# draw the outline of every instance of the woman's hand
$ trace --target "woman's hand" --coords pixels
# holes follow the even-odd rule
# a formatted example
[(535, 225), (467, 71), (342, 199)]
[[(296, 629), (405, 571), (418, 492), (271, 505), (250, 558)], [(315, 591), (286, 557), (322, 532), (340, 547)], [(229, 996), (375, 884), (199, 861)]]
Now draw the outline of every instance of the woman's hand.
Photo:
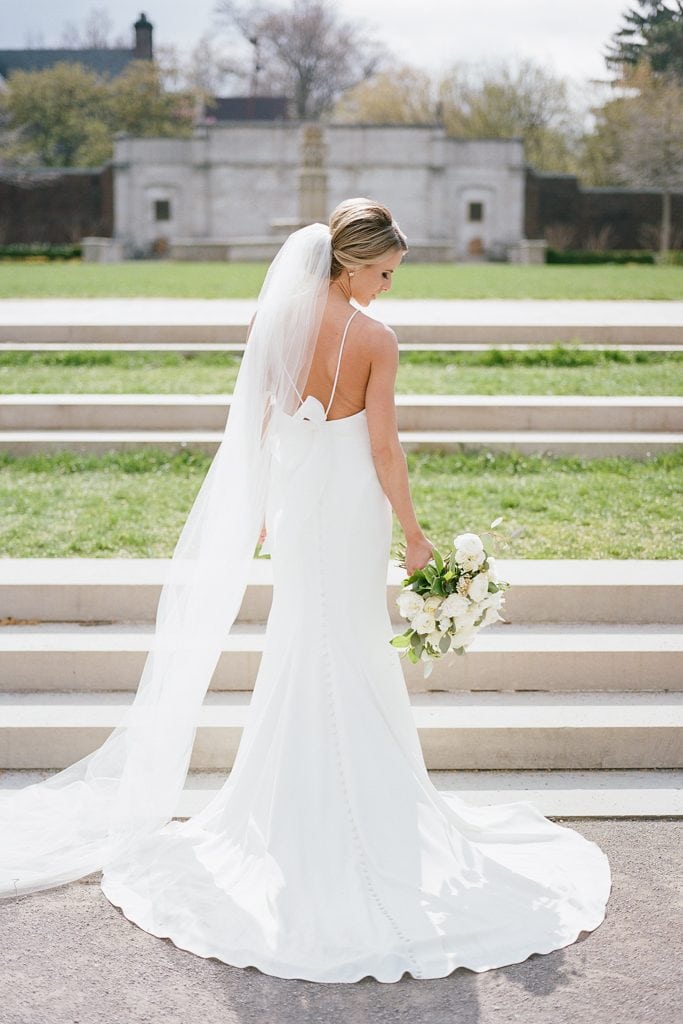
[(408, 576), (412, 575), (416, 570), (421, 569), (432, 559), (433, 546), (426, 536), (422, 533), (419, 534), (406, 538), (406, 553), (405, 557), (406, 571)]

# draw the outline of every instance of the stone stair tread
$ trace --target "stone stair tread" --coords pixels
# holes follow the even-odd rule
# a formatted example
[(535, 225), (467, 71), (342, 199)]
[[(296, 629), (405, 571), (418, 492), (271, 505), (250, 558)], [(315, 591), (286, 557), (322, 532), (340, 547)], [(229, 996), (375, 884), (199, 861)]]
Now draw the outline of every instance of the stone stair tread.
[[(500, 576), (516, 587), (619, 586), (683, 586), (683, 559), (508, 559), (500, 557), (496, 559)], [(1, 589), (16, 586), (64, 586), (87, 585), (106, 586), (159, 585), (164, 579), (171, 560), (160, 558), (7, 558), (2, 560)], [(253, 558), (249, 572), (249, 584), (272, 585), (272, 570), (268, 558)], [(388, 585), (399, 585), (405, 574), (394, 562), (389, 562), (387, 577)]]
[[(367, 312), (389, 323), (455, 325), (559, 324), (634, 326), (683, 326), (683, 302), (662, 300), (502, 299), (412, 299), (382, 298)], [(130, 324), (177, 325), (184, 321), (189, 325), (204, 324), (222, 327), (235, 324), (246, 327), (253, 312), (255, 299), (138, 298), (49, 298), (41, 299), (11, 298), (0, 301), (0, 318), (3, 324), (20, 326), (35, 324), (51, 326), (83, 324), (122, 326)]]
[[(481, 631), (469, 649), (470, 655), (480, 651), (511, 652), (558, 652), (598, 651), (621, 652), (664, 651), (683, 652), (683, 626), (652, 624), (534, 624), (498, 623)], [(153, 632), (153, 625), (149, 623), (108, 623), (93, 625), (83, 625), (76, 623), (39, 623), (23, 625), (7, 625), (0, 628), (0, 653), (73, 652), (90, 652), (147, 651)], [(236, 623), (223, 644), (223, 651), (262, 651), (265, 640), (265, 623)]]
[[(499, 394), (492, 395), (456, 394), (399, 394), (394, 397), (397, 406), (489, 406), (528, 406), (550, 407), (565, 406), (646, 407), (654, 405), (679, 408), (683, 405), (683, 397), (654, 395), (573, 395)], [(113, 405), (210, 405), (223, 406), (231, 404), (232, 394), (162, 393), (96, 393), (8, 393), (0, 395), (0, 405), (21, 404), (25, 405), (68, 404), (83, 406), (93, 404), (102, 406)]]
[[(529, 454), (572, 454), (593, 457), (623, 456), (641, 458), (652, 452), (678, 449), (683, 443), (683, 432), (653, 431), (598, 432), (585, 430), (545, 431), (532, 429), (511, 431), (501, 429), (481, 431), (453, 431), (449, 430), (399, 431), (399, 441), (406, 451), (460, 451), (463, 447), (514, 450)], [(188, 448), (214, 453), (223, 438), (223, 430), (186, 429), (178, 431), (151, 429), (134, 430), (0, 430), (0, 448), (18, 455), (67, 450), (97, 453), (150, 446), (174, 452)]]
[[(467, 771), (432, 770), (428, 772), (431, 781), (440, 792), (455, 794), (470, 804), (480, 806), (523, 800), (532, 802), (542, 813), (550, 817), (573, 818), (683, 816), (683, 771), (667, 769), (641, 770), (596, 770), (577, 771), (547, 770), (504, 771), (496, 770)], [(189, 773), (176, 811), (177, 817), (187, 817), (199, 812), (222, 786), (229, 775), (229, 770), (209, 772), (193, 771)], [(54, 771), (0, 771), (0, 792), (14, 791), (52, 776)]]
[(509, 443), (518, 443), (532, 441), (547, 443), (575, 440), (579, 440), (583, 443), (611, 442), (652, 443), (656, 441), (683, 444), (683, 432), (651, 431), (579, 431), (575, 430), (553, 431), (529, 429), (530, 430), (483, 430), (479, 431), (449, 430), (401, 431), (398, 438), (402, 441), (422, 442), (453, 441), (488, 443), (504, 440)]
[[(581, 693), (459, 693), (438, 692), (409, 695), (415, 725), (422, 730), (437, 729), (568, 729), (683, 728), (683, 694), (642, 692), (585, 694)], [(132, 695), (117, 692), (91, 693), (56, 692), (52, 693), (0, 692), (1, 729), (49, 728), (116, 727)], [(243, 727), (247, 718), (251, 696), (251, 691), (208, 693), (198, 716), (199, 728)]]
[[(193, 341), (188, 338), (187, 342), (173, 342), (77, 341), (0, 341), (0, 352), (32, 351), (36, 352), (75, 351), (180, 352), (225, 352), (242, 353), (245, 349), (245, 342), (219, 342)], [(476, 343), (436, 341), (432, 343), (403, 341), (399, 343), (399, 351), (422, 351), (456, 352), (463, 351), (483, 352), (492, 348), (516, 351), (528, 351), (548, 347), (549, 343), (540, 341), (528, 343), (514, 342), (480, 342)], [(680, 344), (636, 343), (573, 343), (572, 350), (583, 351), (644, 351), (677, 352), (681, 350)]]

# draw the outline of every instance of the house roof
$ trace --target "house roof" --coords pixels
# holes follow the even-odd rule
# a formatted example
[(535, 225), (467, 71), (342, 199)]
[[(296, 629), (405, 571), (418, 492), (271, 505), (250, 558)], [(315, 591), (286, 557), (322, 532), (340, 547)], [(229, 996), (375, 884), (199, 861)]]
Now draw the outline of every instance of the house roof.
[(206, 104), (206, 119), (214, 119), (218, 121), (243, 120), (288, 120), (288, 101), (286, 97), (280, 96), (239, 96), (237, 97), (213, 97)]
[(16, 50), (0, 50), (0, 75), (6, 79), (13, 70), (22, 70), (28, 72), (42, 70), (63, 61), (83, 64), (98, 74), (115, 77), (124, 71), (129, 62), (134, 59), (134, 51), (130, 49), (28, 49)]

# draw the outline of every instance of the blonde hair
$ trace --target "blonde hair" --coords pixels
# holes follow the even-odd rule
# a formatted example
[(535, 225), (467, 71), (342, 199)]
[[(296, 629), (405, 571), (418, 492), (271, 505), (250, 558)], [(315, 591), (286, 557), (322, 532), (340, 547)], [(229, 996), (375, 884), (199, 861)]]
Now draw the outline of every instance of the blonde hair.
[(390, 250), (399, 248), (404, 252), (408, 250), (406, 238), (387, 208), (374, 200), (366, 198), (351, 198), (340, 203), (331, 214), (329, 222), (332, 250), (331, 279), (335, 280), (344, 269), (376, 263)]

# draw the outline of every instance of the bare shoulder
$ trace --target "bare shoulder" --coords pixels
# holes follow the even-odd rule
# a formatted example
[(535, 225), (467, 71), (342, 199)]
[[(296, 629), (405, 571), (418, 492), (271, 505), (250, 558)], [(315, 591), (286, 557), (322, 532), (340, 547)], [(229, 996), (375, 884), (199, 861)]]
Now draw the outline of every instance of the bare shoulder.
[(385, 324), (361, 313), (359, 326), (362, 332), (363, 338), (367, 344), (371, 357), (384, 359), (394, 357), (398, 352), (398, 340), (395, 332)]

